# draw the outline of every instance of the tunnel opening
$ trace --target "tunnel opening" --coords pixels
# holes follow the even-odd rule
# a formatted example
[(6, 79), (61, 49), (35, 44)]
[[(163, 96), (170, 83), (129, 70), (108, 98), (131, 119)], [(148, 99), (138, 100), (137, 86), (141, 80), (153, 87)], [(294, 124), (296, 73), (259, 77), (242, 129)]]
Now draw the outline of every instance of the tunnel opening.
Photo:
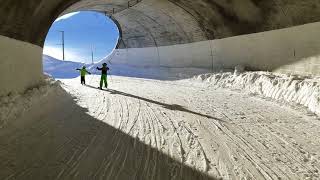
[(119, 30), (117, 26), (111, 18), (103, 13), (95, 11), (77, 11), (62, 15), (54, 21), (47, 34), (43, 49), (43, 69), (44, 73), (50, 75), (55, 78), (73, 78), (79, 76), (79, 73), (75, 69), (85, 66), (90, 66), (106, 58), (112, 54), (118, 44), (119, 36)]
[[(21, 3), (17, 0), (4, 0), (1, 9), (2, 16), (1, 23), (5, 25), (0, 28), (3, 53), (1, 54), (5, 62), (0, 68), (1, 72), (7, 74), (13, 71), (10, 67), (24, 65), (29, 69), (34, 68), (33, 72), (24, 71), (16, 75), (24, 82), (15, 83), (11, 82), (10, 77), (2, 76), (1, 81), (10, 85), (0, 88), (0, 94), (7, 94), (14, 90), (22, 91), (29, 87), (37, 84), (42, 77), (42, 49), (46, 35), (52, 23), (58, 16), (72, 12), (87, 10), (100, 12), (109, 16), (117, 23), (121, 37), (118, 43), (114, 59), (123, 59), (122, 64), (139, 65), (135, 60), (145, 60), (141, 67), (151, 66), (164, 67), (172, 69), (180, 69), (185, 67), (206, 69), (201, 73), (223, 68), (233, 68), (240, 64), (251, 68), (271, 71), (279, 69), (289, 73), (302, 73), (306, 72), (314, 74), (319, 74), (318, 70), (303, 63), (304, 68), (297, 66), (281, 68), (285, 65), (299, 61), (303, 56), (311, 56), (314, 52), (304, 54), (299, 52), (308, 51), (309, 47), (299, 45), (299, 41), (311, 41), (315, 52), (318, 51), (314, 35), (318, 33), (312, 30), (317, 28), (318, 24), (311, 25), (305, 30), (301, 28), (294, 28), (295, 33), (286, 33), (293, 30), (281, 30), (273, 35), (269, 33), (257, 35), (239, 37), (235, 36), (272, 30), (276, 30), (286, 27), (291, 27), (319, 21), (319, 5), (311, 0), (306, 3), (297, 0), (287, 4), (280, 3), (278, 0), (256, 3), (250, 0), (241, 5), (234, 0), (227, 4), (202, 0), (198, 1), (192, 1), (182, 0), (178, 2), (174, 1), (138, 0), (111, 0), (107, 2), (103, 0), (71, 0), (43, 1), (37, 4), (36, 1)], [(263, 21), (258, 23), (250, 18), (260, 16)], [(21, 49), (19, 53), (10, 53), (15, 48)], [(25, 13), (32, 11), (33, 15), (25, 18)], [(297, 18), (293, 18), (306, 13), (310, 15)], [(247, 28), (248, 22), (256, 28)], [(265, 8), (273, 10), (265, 12)], [(266, 39), (270, 39), (269, 43), (265, 43)], [(24, 73), (30, 74), (25, 78)], [(244, 30), (239, 33), (239, 28)], [(24, 61), (18, 61), (23, 57)], [(305, 49), (299, 50), (300, 46)], [(282, 51), (289, 51), (287, 54)]]
[[(229, 0), (227, 4), (217, 0), (129, 0), (28, 0), (1, 0), (0, 21), (3, 25), (0, 29), (0, 144), (0, 179), (172, 179), (266, 179), (299, 179), (319, 177), (319, 139), (320, 135), (319, 128), (320, 103), (319, 99), (320, 89), (319, 78), (305, 78), (303, 74), (319, 75), (320, 42), (318, 36), (320, 27), (319, 18), (320, 4), (313, 0), (292, 0), (285, 3), (280, 0), (243, 0)], [(66, 71), (74, 72), (86, 60), (93, 69), (107, 61), (112, 70), (121, 70), (120, 75), (137, 77), (110, 76), (110, 87), (97, 90), (101, 75), (89, 77), (89, 85), (83, 86), (76, 77), (54, 80), (42, 76), (42, 59), (44, 36), (57, 16), (84, 10), (91, 10), (109, 16), (119, 29), (119, 38), (111, 55), (92, 65), (91, 41), (87, 47), (86, 59), (71, 58), (70, 54), (65, 56), (65, 60), (81, 61)], [(201, 74), (190, 79), (179, 81), (155, 81), (159, 74), (167, 77), (171, 74), (183, 80), (187, 67), (191, 73)], [(63, 59), (61, 41), (53, 41), (58, 50), (57, 59)], [(59, 28), (56, 34), (58, 40), (62, 39), (62, 30), (67, 40), (67, 31)], [(240, 70), (236, 72), (213, 72), (227, 68)], [(259, 69), (264, 72), (244, 72), (245, 68)], [(272, 72), (278, 68), (288, 74), (280, 74)]]

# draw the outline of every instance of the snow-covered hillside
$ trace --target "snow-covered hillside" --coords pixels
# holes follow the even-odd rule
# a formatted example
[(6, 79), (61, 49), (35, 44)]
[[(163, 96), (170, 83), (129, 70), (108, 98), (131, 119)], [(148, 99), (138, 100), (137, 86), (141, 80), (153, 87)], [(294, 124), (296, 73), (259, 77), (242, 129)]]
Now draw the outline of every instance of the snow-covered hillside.
[(74, 69), (83, 67), (81, 66), (86, 66), (88, 71), (94, 74), (100, 74), (100, 71), (96, 70), (96, 67), (101, 67), (103, 63), (107, 63), (110, 69), (109, 74), (112, 75), (131, 77), (144, 78), (152, 79), (169, 80), (183, 79), (192, 77), (195, 75), (206, 73), (209, 71), (205, 69), (195, 68), (178, 68), (156, 67), (151, 67), (147, 66), (143, 67), (139, 66), (135, 66), (124, 64), (117, 63), (116, 60), (111, 61), (111, 57), (107, 57), (104, 59), (94, 64), (85, 64), (76, 62), (66, 61), (62, 61), (46, 55), (43, 55), (43, 68), (45, 73), (57, 79), (63, 79), (74, 78), (79, 76), (79, 72)]
[(43, 71), (47, 74), (55, 78), (73, 78), (79, 76), (79, 72), (74, 69), (78, 68), (82, 68), (81, 67), (86, 64), (76, 62), (66, 61), (62, 61), (54, 58), (47, 55), (43, 55)]

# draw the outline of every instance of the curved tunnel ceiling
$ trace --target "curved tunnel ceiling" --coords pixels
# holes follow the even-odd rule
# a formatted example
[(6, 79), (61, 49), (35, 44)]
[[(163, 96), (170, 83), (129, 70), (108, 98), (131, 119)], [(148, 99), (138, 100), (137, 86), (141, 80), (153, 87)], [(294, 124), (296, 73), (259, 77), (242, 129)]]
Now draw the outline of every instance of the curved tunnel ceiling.
[(52, 23), (59, 15), (81, 10), (91, 10), (103, 12), (111, 16), (118, 25), (121, 32), (122, 38), (118, 45), (118, 48), (134, 48), (162, 46), (195, 42), (205, 40), (223, 38), (233, 36), (277, 29), (320, 21), (320, 4), (318, 0), (221, 0), (132, 0), (128, 2), (127, 0), (30, 0), (26, 1), (16, 0), (0, 0), (0, 12), (1, 16), (0, 21), (2, 25), (0, 28), (0, 34), (6, 36), (43, 46), (46, 35)]

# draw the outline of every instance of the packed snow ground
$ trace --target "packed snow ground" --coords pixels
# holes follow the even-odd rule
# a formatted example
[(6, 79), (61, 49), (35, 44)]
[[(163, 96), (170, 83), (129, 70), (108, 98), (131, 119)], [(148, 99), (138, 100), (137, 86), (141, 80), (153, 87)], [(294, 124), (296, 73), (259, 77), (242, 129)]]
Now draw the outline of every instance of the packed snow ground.
[[(99, 76), (87, 76), (88, 87), (80, 85), (79, 78), (71, 79), (61, 79), (63, 88), (48, 80), (47, 84), (53, 84), (41, 99), (34, 103), (19, 117), (11, 120), (0, 130), (0, 179), (213, 179), (217, 178), (230, 179), (319, 179), (320, 159), (320, 122), (317, 116), (307, 112), (304, 108), (277, 103), (254, 96), (253, 93), (245, 93), (218, 88), (219, 81), (226, 87), (236, 84), (231, 74), (215, 82), (218, 76), (204, 75), (192, 80), (168, 81), (115, 76), (109, 77), (109, 89), (98, 90)], [(39, 93), (30, 93), (29, 100), (38, 97)], [(253, 87), (242, 87), (248, 90)], [(37, 88), (31, 92), (38, 92)]]

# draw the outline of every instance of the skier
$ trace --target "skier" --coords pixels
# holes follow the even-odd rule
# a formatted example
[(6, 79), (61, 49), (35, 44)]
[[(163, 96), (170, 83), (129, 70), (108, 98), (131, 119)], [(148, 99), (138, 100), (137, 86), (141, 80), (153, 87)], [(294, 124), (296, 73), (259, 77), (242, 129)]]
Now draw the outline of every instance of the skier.
[(81, 79), (81, 84), (83, 85), (87, 84), (85, 82), (85, 75), (87, 74), (91, 74), (91, 73), (87, 71), (85, 66), (83, 66), (82, 69), (77, 68), (76, 70), (80, 71)]
[(102, 68), (97, 67), (97, 71), (98, 70), (102, 71), (101, 75), (100, 84), (100, 89), (102, 90), (103, 83), (104, 83), (106, 88), (108, 87), (107, 78), (107, 71), (110, 69), (108, 68), (106, 63), (103, 63), (102, 66)]

